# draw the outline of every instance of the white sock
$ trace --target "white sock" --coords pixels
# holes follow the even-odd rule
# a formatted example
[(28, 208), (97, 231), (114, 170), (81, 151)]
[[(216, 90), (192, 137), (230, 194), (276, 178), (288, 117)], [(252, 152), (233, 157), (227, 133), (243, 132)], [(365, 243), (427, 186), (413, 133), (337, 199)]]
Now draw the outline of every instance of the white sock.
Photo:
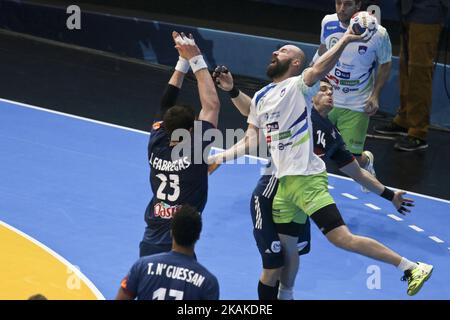
[(294, 300), (293, 293), (293, 288), (291, 287), (287, 287), (280, 283), (278, 293), (278, 300)]
[(404, 271), (411, 270), (417, 267), (417, 264), (403, 257), (402, 258), (400, 264), (396, 267), (400, 270), (404, 272)]

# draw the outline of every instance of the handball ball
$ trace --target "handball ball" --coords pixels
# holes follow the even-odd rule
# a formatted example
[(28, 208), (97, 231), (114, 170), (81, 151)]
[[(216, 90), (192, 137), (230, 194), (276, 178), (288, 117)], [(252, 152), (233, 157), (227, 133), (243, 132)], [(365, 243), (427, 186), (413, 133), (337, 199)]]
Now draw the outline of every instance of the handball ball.
[(354, 33), (357, 35), (363, 34), (366, 30), (367, 29), (372, 32), (376, 30), (377, 26), (377, 21), (376, 17), (372, 15), (365, 11), (361, 11), (356, 13), (352, 16), (350, 23), (350, 25)]

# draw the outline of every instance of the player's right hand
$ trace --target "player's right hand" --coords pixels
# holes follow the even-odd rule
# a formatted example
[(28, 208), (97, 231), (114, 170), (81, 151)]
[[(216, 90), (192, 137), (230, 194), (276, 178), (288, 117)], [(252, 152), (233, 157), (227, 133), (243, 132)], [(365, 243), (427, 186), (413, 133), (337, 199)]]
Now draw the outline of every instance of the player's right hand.
[(225, 91), (231, 91), (233, 87), (234, 81), (233, 83), (233, 78), (231, 74), (228, 69), (224, 66), (217, 66), (214, 71), (212, 75), (213, 80), (217, 85), (220, 88)]
[(368, 29), (366, 29), (366, 31), (360, 35), (355, 34), (351, 27), (348, 27), (348, 28), (343, 37), (344, 39), (345, 37), (348, 41), (349, 42), (367, 42), (371, 39), (375, 32)]
[(173, 30), (172, 35), (175, 45), (175, 47), (178, 51), (180, 56), (181, 57), (189, 61), (192, 58), (201, 54), (200, 50), (196, 44), (192, 34), (191, 35), (190, 33), (188, 38), (183, 32), (181, 34)]

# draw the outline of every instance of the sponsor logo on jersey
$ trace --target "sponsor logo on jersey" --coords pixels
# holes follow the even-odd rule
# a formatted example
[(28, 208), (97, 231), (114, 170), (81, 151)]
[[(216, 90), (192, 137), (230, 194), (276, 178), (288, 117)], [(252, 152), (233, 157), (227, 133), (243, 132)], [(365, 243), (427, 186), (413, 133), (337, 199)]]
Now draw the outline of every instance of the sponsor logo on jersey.
[(288, 143), (284, 143), (286, 144), (280, 142), (278, 145), (278, 149), (281, 151), (282, 151), (288, 146), (293, 144), (292, 140), (291, 142)]
[(283, 88), (280, 94), (280, 97), (283, 97), (284, 96), (286, 92), (286, 88)]
[(351, 75), (351, 73), (349, 72), (345, 72), (341, 70), (336, 68), (335, 71), (335, 75), (340, 78), (345, 79), (350, 79)]
[(280, 117), (280, 112), (275, 112), (271, 113), (265, 113), (264, 116), (266, 121), (274, 121), (279, 119)]
[(359, 90), (356, 88), (352, 88), (344, 87), (342, 90), (343, 93), (347, 93), (357, 91)]
[(360, 84), (360, 80), (340, 80), (340, 84), (344, 86), (355, 86)]
[(181, 205), (171, 206), (163, 202), (159, 202), (154, 205), (154, 215), (155, 217), (159, 217), (163, 219), (172, 219), (174, 215), (177, 212), (181, 209)]
[(278, 122), (274, 122), (266, 124), (266, 128), (268, 133), (279, 130), (279, 126)]
[(336, 37), (332, 37), (329, 41), (329, 49), (331, 49), (339, 40), (340, 39)]
[(367, 51), (368, 47), (363, 45), (360, 45), (358, 49), (358, 53), (361, 55), (365, 54)]
[(327, 79), (335, 83), (336, 83), (337, 86), (340, 82), (340, 80), (334, 76), (330, 74), (328, 76), (327, 74)]
[(345, 63), (343, 63), (340, 61), (338, 61), (336, 65), (336, 67), (340, 68), (338, 67), (340, 67), (344, 68), (348, 70), (352, 70), (356, 67), (354, 65), (350, 65)]
[(290, 138), (292, 135), (291, 131), (284, 131), (286, 132), (276, 133), (271, 135), (267, 135), (266, 140), (267, 143), (271, 143), (271, 142), (285, 139)]

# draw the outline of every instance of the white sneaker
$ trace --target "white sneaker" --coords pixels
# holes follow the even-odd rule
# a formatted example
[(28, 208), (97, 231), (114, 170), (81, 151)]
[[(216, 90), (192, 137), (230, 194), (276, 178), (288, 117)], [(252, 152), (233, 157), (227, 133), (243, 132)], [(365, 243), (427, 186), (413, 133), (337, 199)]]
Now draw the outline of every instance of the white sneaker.
[[(365, 154), (368, 160), (368, 161), (365, 167), (362, 168), (366, 170), (368, 170), (367, 171), (375, 177), (376, 177), (376, 174), (374, 168), (374, 155), (369, 151), (363, 151), (363, 154)], [(366, 193), (368, 193), (371, 191), (366, 188), (362, 186), (361, 185), (361, 190)]]

